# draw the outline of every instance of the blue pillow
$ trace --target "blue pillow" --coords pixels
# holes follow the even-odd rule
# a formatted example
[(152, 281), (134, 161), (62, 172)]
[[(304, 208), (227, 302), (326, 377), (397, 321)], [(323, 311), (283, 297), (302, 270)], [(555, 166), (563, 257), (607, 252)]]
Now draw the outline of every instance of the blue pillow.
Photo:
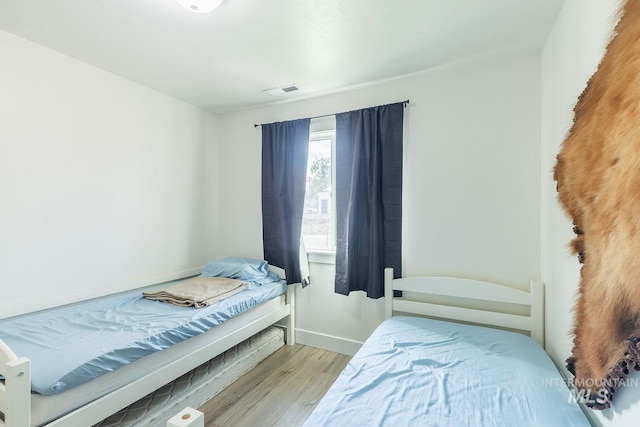
[(267, 262), (263, 260), (257, 260), (238, 257), (228, 257), (221, 260), (211, 261), (206, 264), (201, 275), (208, 277), (226, 277), (263, 284), (280, 281), (276, 274), (271, 272)]

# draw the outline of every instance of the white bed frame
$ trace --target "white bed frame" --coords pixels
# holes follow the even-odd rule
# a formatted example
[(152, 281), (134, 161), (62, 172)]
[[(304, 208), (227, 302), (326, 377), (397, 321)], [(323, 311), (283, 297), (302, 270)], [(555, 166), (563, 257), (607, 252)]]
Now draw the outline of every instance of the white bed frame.
[[(385, 273), (385, 318), (391, 317), (394, 311), (425, 316), (479, 324), (528, 332), (530, 336), (544, 347), (544, 284), (540, 281), (531, 281), (529, 292), (498, 284), (462, 278), (448, 277), (412, 277), (393, 279), (393, 268), (386, 268)], [(434, 295), (449, 298), (491, 302), (491, 309), (467, 308), (439, 303), (424, 302), (418, 299), (411, 300), (406, 296), (393, 298), (394, 290), (418, 294)], [(513, 314), (510, 309), (516, 305), (525, 306), (526, 315)]]
[[(159, 388), (261, 331), (271, 325), (288, 317), (286, 325), (286, 344), (291, 345), (295, 344), (295, 307), (293, 286), (289, 286), (286, 295), (286, 303), (275, 310), (256, 319), (210, 342), (203, 347), (192, 353), (169, 362), (160, 369), (79, 408), (70, 413), (47, 424), (48, 427), (67, 427), (90, 426), (95, 424)], [(0, 383), (0, 410), (4, 415), (4, 420), (0, 419), (0, 427), (26, 427), (31, 425), (30, 360), (24, 357), (17, 357), (14, 352), (0, 339), (0, 374), (6, 378), (4, 384)]]

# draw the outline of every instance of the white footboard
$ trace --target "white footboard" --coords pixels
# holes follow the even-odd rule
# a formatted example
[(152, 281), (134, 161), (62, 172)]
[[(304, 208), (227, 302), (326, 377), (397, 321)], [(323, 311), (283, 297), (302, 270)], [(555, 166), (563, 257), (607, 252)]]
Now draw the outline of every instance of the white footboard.
[(21, 427), (30, 425), (30, 405), (31, 401), (30, 386), (30, 360), (24, 357), (18, 358), (1, 339), (0, 341), (0, 374), (4, 376), (4, 384), (0, 383), (0, 426), (7, 427)]

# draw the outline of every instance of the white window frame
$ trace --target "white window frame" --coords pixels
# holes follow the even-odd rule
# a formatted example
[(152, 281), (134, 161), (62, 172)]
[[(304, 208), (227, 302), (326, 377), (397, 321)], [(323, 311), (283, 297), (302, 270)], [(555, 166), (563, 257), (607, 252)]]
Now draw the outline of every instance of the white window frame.
[(331, 264), (335, 264), (336, 224), (336, 208), (335, 185), (336, 174), (335, 165), (336, 152), (335, 125), (335, 116), (329, 116), (325, 117), (312, 119), (310, 126), (310, 131), (309, 142), (327, 140), (331, 140), (331, 197), (330, 240), (334, 243), (334, 247), (330, 249), (321, 249), (307, 248), (307, 252), (309, 257), (309, 261), (313, 263)]

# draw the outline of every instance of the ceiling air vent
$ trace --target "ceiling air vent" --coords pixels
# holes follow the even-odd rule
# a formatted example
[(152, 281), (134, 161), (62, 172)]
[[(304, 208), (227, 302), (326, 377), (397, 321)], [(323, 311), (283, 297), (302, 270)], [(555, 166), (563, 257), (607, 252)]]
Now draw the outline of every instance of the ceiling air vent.
[(268, 89), (264, 90), (264, 92), (274, 96), (293, 92), (298, 91), (299, 89), (295, 84), (291, 84), (289, 85), (283, 86), (281, 87)]

